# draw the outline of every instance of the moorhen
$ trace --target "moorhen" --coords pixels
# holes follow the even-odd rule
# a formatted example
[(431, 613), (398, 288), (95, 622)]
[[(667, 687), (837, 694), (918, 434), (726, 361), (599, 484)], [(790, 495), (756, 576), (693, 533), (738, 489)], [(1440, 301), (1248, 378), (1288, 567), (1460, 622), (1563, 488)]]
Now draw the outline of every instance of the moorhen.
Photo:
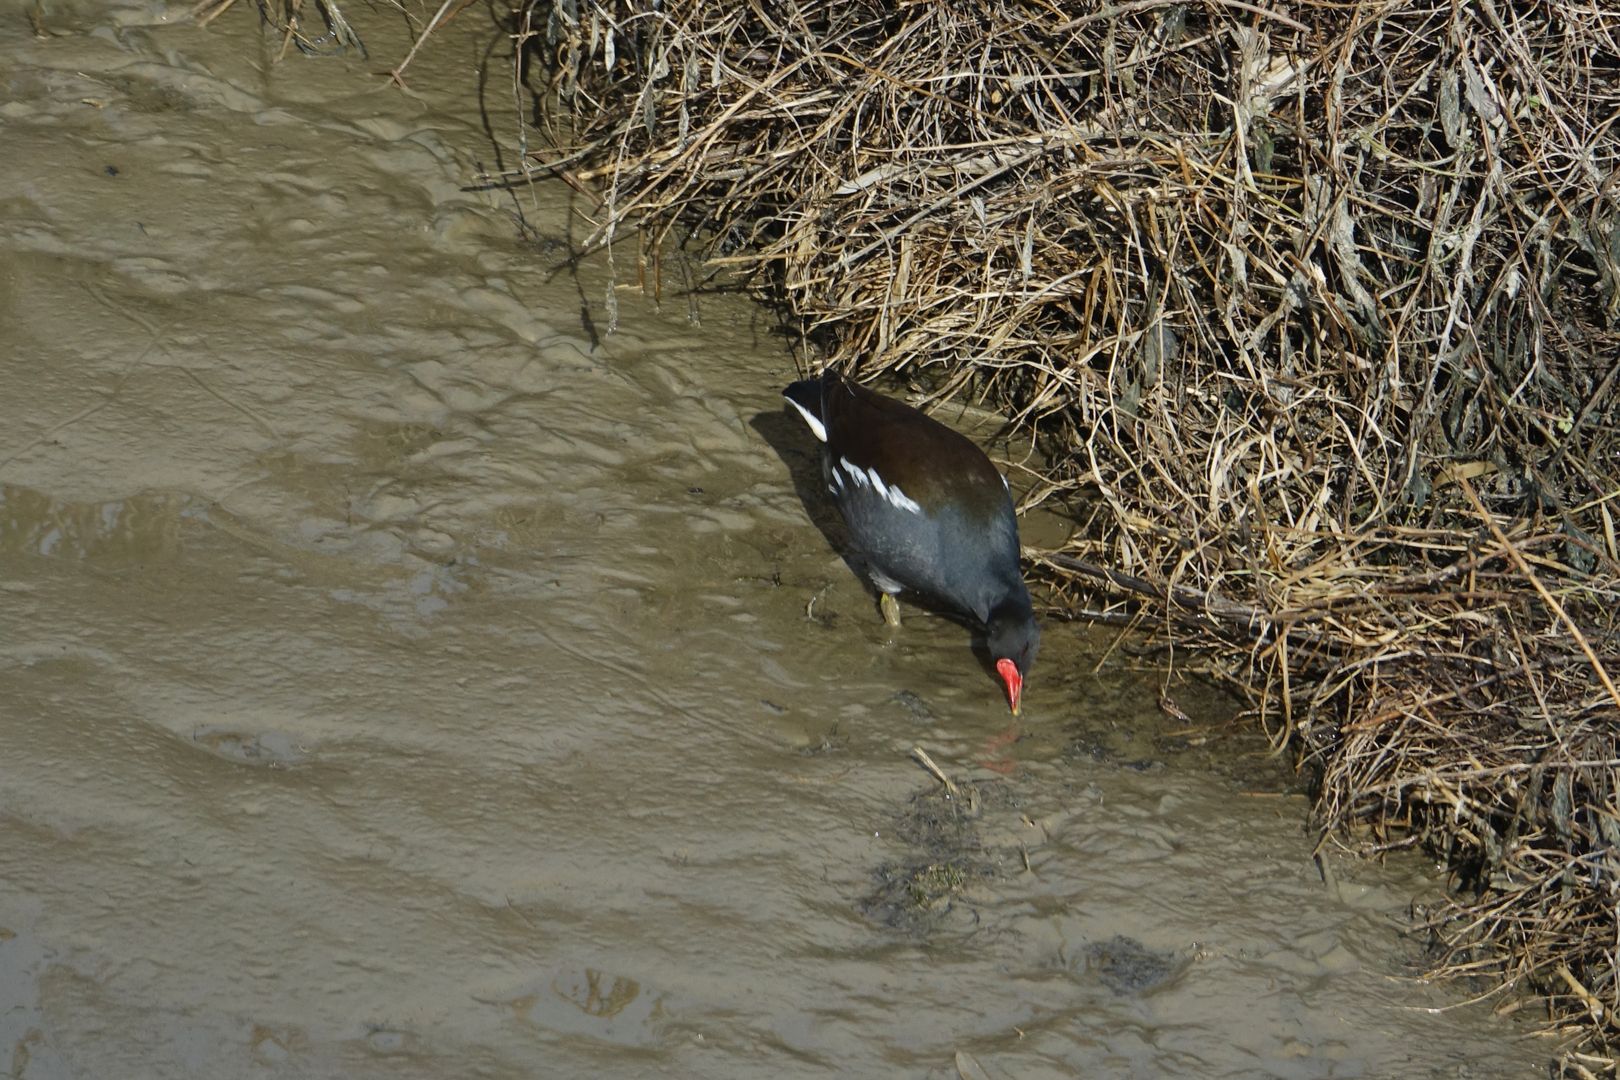
[(831, 371), (788, 385), (783, 395), (823, 444), (823, 476), (848, 528), (853, 553), (880, 594), (880, 606), (889, 625), (900, 622), (894, 595), (909, 590), (934, 607), (972, 619), (985, 630), (989, 652), (1014, 715), (1018, 714), (1023, 682), (1035, 659), (1040, 637), (1029, 593), (1021, 577), (1016, 519), (1007, 483), (975, 443), (907, 404), (882, 396)]

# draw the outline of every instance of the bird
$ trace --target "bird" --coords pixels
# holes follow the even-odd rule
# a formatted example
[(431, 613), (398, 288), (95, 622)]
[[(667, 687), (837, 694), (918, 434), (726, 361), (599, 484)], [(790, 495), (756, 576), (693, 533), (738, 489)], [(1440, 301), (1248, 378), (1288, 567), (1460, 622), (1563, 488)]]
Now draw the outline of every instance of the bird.
[(977, 444), (919, 410), (829, 371), (788, 385), (782, 395), (822, 445), (823, 477), (847, 527), (853, 558), (879, 593), (881, 611), (889, 626), (900, 624), (896, 595), (910, 592), (930, 607), (968, 619), (983, 630), (996, 675), (1003, 681), (1011, 714), (1018, 716), (1023, 686), (1039, 649), (1040, 631), (1020, 568), (1017, 523), (1008, 484)]

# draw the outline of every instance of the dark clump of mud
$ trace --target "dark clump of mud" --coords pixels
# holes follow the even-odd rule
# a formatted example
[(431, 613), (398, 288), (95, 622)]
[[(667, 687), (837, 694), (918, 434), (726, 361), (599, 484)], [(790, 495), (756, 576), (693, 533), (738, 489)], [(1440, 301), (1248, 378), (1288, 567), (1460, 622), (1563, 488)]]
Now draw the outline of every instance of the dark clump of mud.
[(896, 820), (895, 833), (908, 850), (903, 858), (881, 864), (874, 872), (875, 888), (861, 901), (860, 908), (866, 916), (888, 927), (913, 934), (925, 934), (943, 927), (948, 917), (958, 913), (972, 885), (1001, 877), (1004, 867), (1017, 858), (1016, 853), (987, 844), (981, 826), (986, 810), (1016, 808), (1016, 797), (1005, 780), (957, 781), (953, 792), (940, 785), (914, 794)]
[(1117, 935), (1107, 940), (1093, 944), (1085, 950), (1089, 970), (1108, 988), (1121, 995), (1138, 995), (1148, 993), (1168, 983), (1187, 967), (1186, 959), (1172, 952), (1150, 948), (1137, 939)]

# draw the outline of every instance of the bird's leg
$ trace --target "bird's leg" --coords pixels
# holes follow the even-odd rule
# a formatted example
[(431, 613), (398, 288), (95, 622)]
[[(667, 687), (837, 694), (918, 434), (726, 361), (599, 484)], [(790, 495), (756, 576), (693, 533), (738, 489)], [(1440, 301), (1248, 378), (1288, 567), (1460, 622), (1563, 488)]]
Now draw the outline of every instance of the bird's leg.
[(901, 622), (898, 604), (893, 595), (886, 592), (881, 592), (879, 606), (885, 622), (890, 628), (898, 628)]

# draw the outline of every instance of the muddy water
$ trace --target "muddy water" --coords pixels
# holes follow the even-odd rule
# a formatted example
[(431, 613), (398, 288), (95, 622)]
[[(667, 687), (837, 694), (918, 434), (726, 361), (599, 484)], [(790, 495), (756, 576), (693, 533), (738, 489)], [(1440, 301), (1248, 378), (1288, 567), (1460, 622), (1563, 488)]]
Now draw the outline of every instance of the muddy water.
[[(274, 58), (246, 2), (202, 33), (178, 4), (83, 2), (0, 12), (0, 980), (0, 1061), (11, 1078), (304, 1076), (1504, 1077), (1533, 1076), (1547, 1049), (1504, 1021), (1417, 981), (1399, 930), (1422, 867), (1343, 866), (1328, 885), (1309, 860), (1303, 803), (1231, 740), (1183, 754), (1154, 707), (1158, 676), (1130, 671), (1104, 637), (1050, 628), (1018, 741), (959, 627), (914, 613), (893, 639), (805, 511), (811, 449), (775, 397), (791, 371), (765, 320), (741, 301), (656, 304), (626, 292), (609, 335), (604, 261), (566, 266), (572, 204), (561, 186), (522, 195), (529, 239), (518, 236), (511, 197), (461, 190), (496, 154), (476, 106), (481, 69), (495, 133), (510, 132), (509, 88), (478, 10), (426, 52), (401, 93), (372, 76), (406, 48), (399, 15), (357, 6), (373, 59)], [(965, 785), (951, 801), (907, 755), (917, 745)], [(1197, 727), (1220, 727), (1223, 704), (1178, 687)]]

